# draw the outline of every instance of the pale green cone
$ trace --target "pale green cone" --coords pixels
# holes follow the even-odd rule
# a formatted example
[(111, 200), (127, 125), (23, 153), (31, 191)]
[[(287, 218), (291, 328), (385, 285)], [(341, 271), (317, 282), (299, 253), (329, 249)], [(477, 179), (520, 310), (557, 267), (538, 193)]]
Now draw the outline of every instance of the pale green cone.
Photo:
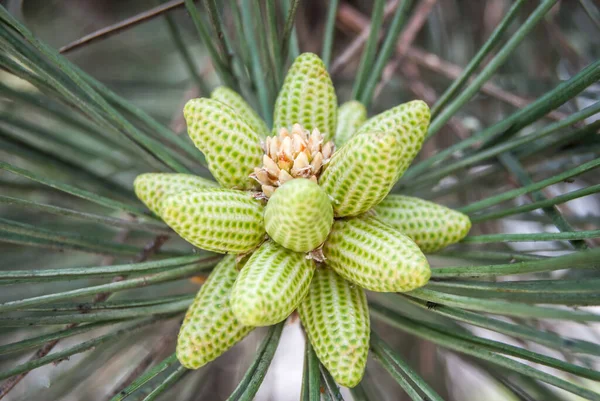
[(246, 336), (254, 327), (244, 326), (236, 319), (231, 310), (229, 300), (230, 293), (238, 274), (234, 255), (226, 255), (215, 267), (204, 284), (203, 284), (194, 301), (188, 310), (178, 336), (176, 351), (177, 358), (184, 367), (191, 369), (197, 369), (218, 357)]
[(197, 176), (189, 174), (169, 173), (147, 173), (137, 176), (134, 182), (134, 189), (137, 197), (152, 211), (157, 215), (161, 214), (163, 201), (168, 197), (174, 194), (181, 193), (186, 191), (214, 187), (218, 186), (216, 182)]
[(359, 102), (354, 100), (343, 103), (338, 109), (338, 116), (337, 127), (334, 141), (337, 147), (340, 148), (356, 133), (358, 129), (365, 121), (367, 117), (367, 109)]
[(184, 239), (197, 247), (214, 252), (225, 253), (243, 253), (251, 251), (263, 241), (265, 234), (263, 223), (263, 206), (252, 197), (251, 193), (220, 188), (191, 191), (171, 196), (165, 200), (161, 216), (166, 223)]
[(471, 221), (467, 215), (429, 201), (413, 197), (398, 195), (389, 195), (373, 209), (377, 217), (391, 226), (397, 229), (415, 241), (423, 252), (434, 252), (459, 241), (467, 235), (471, 227)]
[(210, 170), (217, 181), (224, 187), (243, 190), (257, 188), (257, 183), (248, 176), (260, 165), (262, 161), (263, 151), (260, 145), (260, 135), (253, 130), (232, 108), (216, 100), (201, 98), (188, 101), (184, 108), (184, 116), (186, 120), (189, 135), (196, 147), (204, 153)]
[(315, 263), (303, 254), (291, 251), (269, 240), (252, 254), (241, 271), (235, 284), (230, 298), (232, 310), (237, 319), (245, 325), (258, 326), (266, 326), (275, 324), (287, 318), (296, 308), (308, 291), (310, 282), (315, 269)]
[(366, 133), (354, 137), (343, 147), (334, 154), (319, 180), (319, 184), (331, 198), (335, 215), (340, 217), (349, 216), (354, 216), (364, 213), (382, 200), (389, 192), (396, 181), (396, 171), (395, 166), (402, 161), (402, 148), (393, 134), (385, 133)]
[(359, 135), (363, 133), (376, 131), (390, 133), (395, 135), (402, 148), (402, 156), (397, 168), (396, 174), (396, 179), (400, 178), (409, 166), (420, 150), (427, 132), (430, 120), (430, 110), (426, 103), (420, 100), (417, 100), (399, 105), (375, 116), (366, 121), (359, 129), (355, 135)]
[(333, 269), (344, 278), (368, 290), (379, 292), (403, 292), (412, 290), (425, 285), (429, 279), (431, 274), (429, 265), (427, 260), (417, 245), (408, 237), (391, 227), (370, 216), (363, 216), (344, 220), (337, 220), (334, 224), (330, 235), (323, 249), (327, 265)]
[(245, 122), (257, 133), (262, 137), (269, 136), (269, 131), (264, 121), (238, 93), (229, 88), (224, 86), (220, 86), (213, 90), (211, 94), (211, 98), (225, 104), (234, 110), (239, 116)]
[(325, 241), (333, 223), (333, 211), (330, 199), (324, 191), (314, 182), (308, 179), (298, 178), (287, 182), (277, 189), (270, 198), (265, 209), (264, 219), (266, 231), (272, 239), (284, 247), (297, 252), (307, 252), (316, 248)]
[(369, 313), (365, 294), (363, 289), (346, 281), (329, 268), (318, 268), (315, 272), (308, 294), (298, 307), (300, 318), (305, 330), (318, 358), (327, 369), (338, 384), (348, 387), (355, 387), (361, 380), (365, 369), (369, 347), (370, 329)]
[(324, 64), (318, 56), (312, 53), (303, 53), (295, 59), (288, 72), (275, 104), (273, 134), (277, 134), (280, 128), (291, 130), (294, 124), (299, 124), (311, 132), (316, 127), (323, 135), (326, 141), (331, 140), (336, 132), (337, 112), (337, 99), (332, 82)]

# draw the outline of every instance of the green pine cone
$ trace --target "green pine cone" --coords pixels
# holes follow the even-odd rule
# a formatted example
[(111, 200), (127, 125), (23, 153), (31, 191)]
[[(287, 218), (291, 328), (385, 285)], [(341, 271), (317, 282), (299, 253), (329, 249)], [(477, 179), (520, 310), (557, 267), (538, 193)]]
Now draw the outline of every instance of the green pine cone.
[(224, 187), (243, 190), (257, 188), (257, 183), (249, 177), (256, 167), (261, 165), (263, 153), (260, 144), (260, 135), (253, 130), (232, 108), (218, 101), (211, 99), (202, 98), (189, 100), (183, 109), (188, 128), (188, 133), (197, 148), (203, 152), (206, 158), (209, 169), (217, 181)]
[(241, 119), (249, 125), (251, 129), (258, 133), (261, 137), (265, 137), (269, 135), (269, 131), (264, 121), (238, 93), (229, 88), (224, 86), (220, 86), (213, 90), (211, 94), (211, 98), (225, 104), (234, 110), (238, 114)]
[(417, 243), (423, 252), (434, 252), (459, 241), (467, 235), (471, 227), (471, 222), (467, 215), (429, 201), (413, 197), (398, 195), (390, 195), (374, 208), (377, 217), (391, 226), (397, 229)]
[(418, 246), (408, 237), (373, 217), (365, 215), (346, 220), (337, 220), (334, 224), (330, 235), (323, 249), (327, 265), (333, 269), (344, 278), (368, 290), (379, 292), (403, 292), (410, 291), (425, 285), (429, 279), (431, 274), (428, 262)]
[(337, 128), (334, 140), (337, 148), (341, 148), (356, 132), (360, 126), (360, 125), (364, 123), (367, 117), (367, 111), (363, 104), (354, 100), (343, 103), (338, 109), (338, 117)]
[(265, 209), (264, 219), (266, 231), (272, 239), (281, 245), (296, 252), (307, 252), (316, 248), (325, 241), (333, 223), (333, 211), (330, 199), (324, 191), (314, 182), (308, 179), (298, 178), (287, 182), (277, 189), (270, 198)]
[(253, 327), (243, 325), (236, 319), (231, 310), (229, 299), (230, 293), (238, 274), (234, 255), (227, 255), (215, 267), (206, 281), (201, 288), (192, 304), (189, 308), (179, 332), (176, 350), (177, 358), (184, 367), (191, 369), (197, 369), (218, 357), (242, 339), (253, 330)]
[(305, 258), (304, 254), (294, 252), (282, 247), (274, 242), (268, 241), (252, 254), (241, 271), (232, 291), (230, 300), (232, 310), (237, 319), (245, 325), (254, 326), (266, 326), (275, 324), (284, 320), (291, 314), (306, 295), (316, 266), (313, 261)]
[(333, 137), (336, 131), (337, 113), (337, 99), (332, 82), (324, 64), (318, 56), (312, 53), (303, 53), (295, 59), (288, 72), (275, 104), (273, 135), (277, 135), (279, 128), (286, 128), (290, 131), (295, 123), (299, 124), (309, 131), (317, 128), (328, 142)]
[(359, 129), (356, 135), (368, 132), (372, 132), (376, 131), (389, 133), (393, 133), (396, 137), (402, 148), (402, 155), (401, 160), (397, 167), (396, 180), (400, 178), (420, 150), (427, 132), (430, 120), (430, 110), (426, 103), (419, 100), (415, 100), (395, 107), (373, 117), (366, 121)]
[(247, 192), (218, 188), (191, 191), (171, 196), (165, 200), (161, 216), (165, 222), (183, 238), (195, 246), (210, 251), (222, 253), (243, 253), (251, 251), (264, 240), (265, 233), (263, 223), (263, 206)]
[(170, 196), (182, 192), (218, 186), (216, 182), (197, 176), (188, 174), (170, 173), (146, 173), (137, 176), (134, 182), (134, 189), (137, 196), (147, 207), (157, 215), (161, 215), (163, 201)]
[(332, 200), (335, 215), (339, 217), (354, 216), (364, 213), (382, 200), (389, 192), (396, 181), (396, 166), (402, 161), (403, 151), (401, 146), (393, 134), (370, 132), (355, 136), (333, 155), (324, 172), (319, 179), (319, 183)]
[(318, 358), (327, 369), (338, 384), (348, 387), (354, 387), (361, 381), (365, 368), (369, 349), (370, 327), (369, 313), (366, 297), (363, 289), (350, 283), (328, 268), (318, 268), (315, 272), (308, 295), (299, 305), (298, 310), (301, 321)]

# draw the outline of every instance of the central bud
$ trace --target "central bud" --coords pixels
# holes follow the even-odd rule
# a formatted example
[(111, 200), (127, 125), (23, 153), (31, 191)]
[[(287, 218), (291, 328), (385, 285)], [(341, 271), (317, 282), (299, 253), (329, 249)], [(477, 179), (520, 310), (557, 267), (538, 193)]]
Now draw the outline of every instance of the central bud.
[(333, 223), (333, 210), (331, 201), (325, 192), (320, 188), (318, 184), (309, 179), (299, 178), (288, 181), (273, 193), (266, 206), (264, 215), (265, 229), (271, 238), (284, 247), (296, 252), (309, 252), (317, 248), (327, 239)]
[(255, 168), (250, 176), (260, 183), (265, 198), (270, 198), (278, 187), (295, 178), (306, 178), (316, 183), (323, 168), (333, 153), (335, 145), (331, 141), (324, 143), (324, 137), (316, 128), (311, 132), (305, 129), (299, 124), (294, 124), (291, 131), (286, 128), (281, 128), (278, 135), (267, 138), (263, 145), (263, 166)]

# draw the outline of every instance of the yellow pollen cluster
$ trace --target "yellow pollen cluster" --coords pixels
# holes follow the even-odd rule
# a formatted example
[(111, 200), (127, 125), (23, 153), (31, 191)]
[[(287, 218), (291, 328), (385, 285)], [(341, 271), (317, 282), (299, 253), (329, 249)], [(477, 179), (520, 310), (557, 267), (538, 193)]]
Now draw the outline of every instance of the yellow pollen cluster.
[(300, 124), (294, 124), (291, 131), (285, 128), (281, 128), (278, 135), (266, 138), (266, 141), (262, 144), (264, 152), (262, 167), (256, 167), (250, 176), (260, 183), (265, 198), (269, 198), (277, 188), (293, 178), (306, 178), (316, 182), (324, 166), (329, 160), (334, 151), (334, 145), (331, 141), (324, 143), (324, 137), (316, 128), (311, 132), (305, 129)]

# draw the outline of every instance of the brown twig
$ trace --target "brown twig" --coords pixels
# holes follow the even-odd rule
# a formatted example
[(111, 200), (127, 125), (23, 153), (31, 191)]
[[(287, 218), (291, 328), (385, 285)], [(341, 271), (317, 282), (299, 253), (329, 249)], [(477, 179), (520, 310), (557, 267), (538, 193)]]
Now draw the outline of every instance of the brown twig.
[[(336, 23), (342, 27), (354, 32), (360, 32), (358, 36), (352, 41), (332, 63), (330, 70), (330, 74), (336, 74), (356, 56), (365, 43), (370, 33), (370, 25), (368, 19), (357, 10), (348, 4), (341, 3), (338, 8)], [(386, 4), (384, 11), (384, 22), (395, 10), (399, 4), (399, 0), (392, 0)]]
[[(434, 54), (412, 46), (406, 53), (407, 58), (424, 67), (430, 70), (441, 74), (451, 79), (457, 79), (462, 73), (464, 69), (454, 64), (444, 60)], [(486, 94), (506, 103), (518, 108), (524, 108), (532, 101), (505, 90), (489, 81), (482, 86), (481, 91)], [(559, 111), (554, 110), (546, 116), (556, 121), (564, 119), (567, 115)]]
[[(435, 90), (424, 82), (421, 78), (418, 68), (415, 63), (409, 62), (405, 62), (401, 66), (406, 85), (419, 98), (424, 100), (429, 104), (433, 104), (437, 101), (438, 96)], [(448, 122), (448, 126), (456, 135), (460, 139), (466, 139), (469, 135), (469, 131), (459, 119), (453, 116)]]
[(164, 13), (180, 7), (184, 5), (184, 0), (173, 0), (138, 14), (112, 25), (103, 28), (82, 37), (60, 48), (59, 52), (64, 54), (83, 46), (108, 37), (112, 35), (133, 27), (141, 23), (155, 18)]
[(382, 77), (375, 90), (374, 98), (377, 98), (382, 89), (393, 76), (405, 56), (407, 51), (411, 46), (420, 30), (423, 26), (437, 1), (438, 0), (424, 0), (418, 5), (407, 24), (398, 41), (395, 58), (385, 67), (383, 72)]
[[(368, 35), (368, 25), (369, 21), (367, 17), (348, 4), (342, 4), (338, 13), (338, 22), (360, 34), (337, 59), (332, 65), (332, 73), (340, 70), (350, 59), (357, 54), (365, 40), (361, 38), (366, 29)], [(406, 58), (425, 68), (443, 75), (451, 79), (456, 79), (462, 74), (463, 70), (461, 67), (442, 59), (438, 56), (434, 54), (410, 45), (406, 51)], [(507, 91), (488, 81), (482, 86), (481, 91), (482, 92), (512, 106), (519, 108), (525, 107), (532, 101)], [(547, 117), (557, 121), (564, 119), (567, 115), (556, 110), (549, 113)], [(356, 48), (351, 48), (356, 41)]]
[[(165, 235), (158, 235), (153, 241), (146, 245), (142, 251), (137, 256), (134, 260), (135, 263), (139, 263), (144, 261), (158, 251), (162, 245), (166, 242), (169, 237)], [(0, 400), (10, 392), (21, 380), (25, 378), (29, 371), (27, 371), (6, 380), (2, 386), (0, 386)], [(39, 359), (49, 354), (58, 343), (60, 339), (56, 339), (45, 344), (36, 351), (28, 360), (31, 361)], [(113, 293), (100, 293), (95, 296), (93, 303), (105, 302)], [(103, 264), (108, 265), (114, 261), (114, 257), (110, 257), (103, 260)], [(124, 241), (128, 231), (123, 231), (117, 235)], [(65, 329), (69, 329), (78, 326), (77, 322), (66, 326)], [(112, 280), (114, 282), (123, 280), (124, 276), (119, 276)], [(85, 313), (86, 309), (82, 309), (80, 313)], [(55, 365), (59, 363), (61, 361), (56, 361)]]

